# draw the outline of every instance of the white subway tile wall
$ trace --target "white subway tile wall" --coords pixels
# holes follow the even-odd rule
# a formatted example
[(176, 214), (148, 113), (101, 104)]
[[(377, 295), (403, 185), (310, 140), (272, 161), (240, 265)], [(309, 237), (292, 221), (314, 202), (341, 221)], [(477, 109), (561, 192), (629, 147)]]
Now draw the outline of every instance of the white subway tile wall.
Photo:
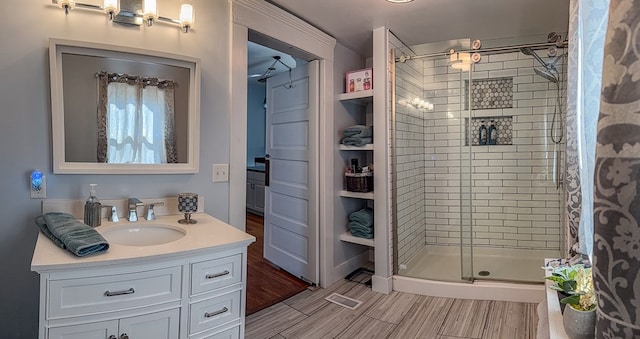
[[(396, 108), (396, 138), (395, 142), (397, 190), (398, 263), (405, 263), (426, 244), (459, 245), (461, 228), (461, 197), (471, 197), (472, 231), (474, 246), (553, 250), (560, 250), (560, 191), (556, 189), (555, 176), (557, 163), (562, 163), (563, 152), (560, 161), (556, 161), (556, 149), (564, 149), (564, 145), (555, 145), (549, 137), (552, 115), (556, 108), (557, 85), (533, 73), (533, 67), (540, 67), (533, 58), (518, 52), (509, 53), (484, 56), (472, 73), (472, 79), (487, 79), (501, 77), (513, 77), (513, 108), (472, 110), (471, 117), (496, 116), (513, 116), (513, 145), (472, 146), (470, 151), (464, 144), (464, 119), (468, 114), (461, 109), (465, 102), (461, 86), (469, 76), (448, 68), (446, 58), (413, 60), (396, 64), (396, 100), (407, 99), (417, 96), (434, 104), (434, 111), (423, 112), (398, 104)], [(561, 96), (566, 88), (566, 69), (561, 61), (555, 64), (561, 74)], [(561, 97), (563, 113), (566, 99)]]

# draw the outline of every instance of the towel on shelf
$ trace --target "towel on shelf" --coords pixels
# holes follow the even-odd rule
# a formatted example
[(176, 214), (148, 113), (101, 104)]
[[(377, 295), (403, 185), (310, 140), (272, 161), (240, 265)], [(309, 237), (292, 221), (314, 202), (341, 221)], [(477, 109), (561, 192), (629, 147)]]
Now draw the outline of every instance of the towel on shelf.
[(373, 137), (373, 131), (372, 126), (358, 125), (353, 125), (355, 126), (350, 126), (345, 128), (343, 132), (343, 136), (346, 137), (355, 137), (362, 138)]
[(109, 247), (108, 242), (93, 228), (79, 221), (72, 215), (66, 213), (54, 212), (50, 212), (36, 217), (35, 222), (44, 234), (48, 237), (59, 247), (66, 249), (80, 257), (106, 252)]
[(361, 223), (353, 221), (352, 221), (348, 223), (349, 230), (350, 232), (353, 236), (362, 238), (371, 239), (375, 236), (374, 235), (373, 225), (366, 226), (361, 224)]
[(367, 207), (352, 213), (349, 216), (349, 221), (358, 223), (363, 226), (372, 226), (373, 224), (373, 217), (374, 217), (373, 213), (373, 209)]
[(371, 144), (373, 141), (373, 139), (369, 137), (359, 138), (361, 137), (344, 137), (341, 141), (343, 145), (348, 146), (363, 146), (367, 144)]

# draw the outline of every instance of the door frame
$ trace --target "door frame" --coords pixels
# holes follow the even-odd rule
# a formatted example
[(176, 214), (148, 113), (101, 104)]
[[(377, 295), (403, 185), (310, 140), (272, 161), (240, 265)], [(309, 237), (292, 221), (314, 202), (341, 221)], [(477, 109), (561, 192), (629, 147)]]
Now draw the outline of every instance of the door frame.
[(333, 214), (333, 206), (330, 202), (332, 193), (330, 182), (320, 182), (320, 178), (332, 178), (332, 152), (332, 144), (328, 137), (333, 127), (332, 113), (334, 88), (333, 65), (334, 51), (336, 40), (302, 20), (283, 10), (262, 0), (231, 0), (230, 52), (231, 68), (228, 81), (231, 85), (230, 136), (230, 172), (229, 193), (229, 223), (242, 230), (246, 230), (246, 198), (245, 194), (246, 178), (247, 71), (247, 48), (250, 30), (279, 42), (281, 46), (299, 50), (317, 58), (320, 64), (319, 85), (319, 110), (317, 140), (310, 140), (310, 147), (316, 148), (317, 163), (321, 165), (314, 179), (318, 204), (315, 222), (318, 226), (317, 254), (320, 283), (321, 287), (327, 285), (327, 268), (331, 265), (326, 260), (333, 257), (326, 251), (332, 251), (331, 245), (321, 239), (327, 239), (326, 225)]

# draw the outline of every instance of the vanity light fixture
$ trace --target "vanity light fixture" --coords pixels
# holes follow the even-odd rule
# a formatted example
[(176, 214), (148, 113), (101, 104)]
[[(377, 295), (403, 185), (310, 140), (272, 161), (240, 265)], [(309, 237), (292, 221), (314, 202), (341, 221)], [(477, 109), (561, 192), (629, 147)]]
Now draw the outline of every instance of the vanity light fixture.
[(73, 0), (59, 0), (58, 3), (58, 5), (59, 7), (64, 9), (65, 10), (65, 14), (69, 14), (70, 10), (74, 8), (75, 6), (75, 1)]
[(119, 0), (104, 0), (103, 11), (108, 15), (109, 21), (113, 21), (114, 17), (118, 14), (120, 10), (119, 7)]
[[(121, 17), (124, 12), (129, 20), (136, 20), (138, 25), (140, 25), (140, 20), (144, 21), (148, 27), (152, 26), (155, 22), (161, 22), (179, 25), (183, 32), (187, 33), (193, 28), (194, 22), (194, 10), (191, 1), (187, 0), (180, 6), (179, 19), (172, 19), (158, 15), (156, 0), (138, 0), (138, 10), (127, 9), (120, 6), (120, 0), (103, 0), (102, 6), (78, 2), (74, 0), (52, 0), (52, 3), (63, 9), (67, 15), (72, 9), (77, 8), (102, 11), (107, 15), (109, 20), (115, 22), (122, 23), (124, 22), (115, 20), (117, 16)], [(137, 2), (134, 0), (130, 0), (127, 3)], [(132, 22), (126, 22), (126, 24), (135, 24)]]
[(387, 2), (394, 3), (408, 3), (414, 1), (412, 0), (386, 0)]
[(146, 23), (148, 27), (152, 26), (153, 24), (157, 19), (158, 18), (156, 2), (155, 0), (144, 0), (143, 13), (143, 18)]

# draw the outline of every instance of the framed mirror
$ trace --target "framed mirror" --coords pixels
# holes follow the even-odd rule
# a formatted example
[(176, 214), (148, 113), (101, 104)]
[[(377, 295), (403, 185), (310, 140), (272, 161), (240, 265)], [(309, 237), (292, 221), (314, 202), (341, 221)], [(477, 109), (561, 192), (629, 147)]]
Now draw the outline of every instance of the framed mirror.
[(198, 58), (119, 46), (58, 39), (51, 39), (49, 48), (51, 85), (53, 158), (53, 173), (82, 174), (173, 174), (198, 172), (199, 146), (199, 111), (200, 63)]

